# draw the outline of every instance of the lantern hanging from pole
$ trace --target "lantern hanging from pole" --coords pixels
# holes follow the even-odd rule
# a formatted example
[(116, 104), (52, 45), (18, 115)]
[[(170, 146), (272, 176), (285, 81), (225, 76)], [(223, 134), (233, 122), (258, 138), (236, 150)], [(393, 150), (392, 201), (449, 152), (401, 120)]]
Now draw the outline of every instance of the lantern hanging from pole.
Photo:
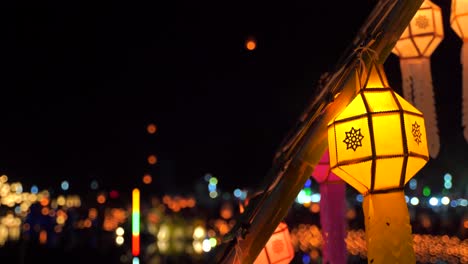
[(462, 99), (462, 127), (464, 127), (464, 138), (468, 143), (468, 65), (466, 68), (464, 63), (468, 63), (468, 0), (452, 0), (451, 5), (451, 10), (450, 23), (451, 27), (454, 31), (463, 41), (460, 58), (461, 58), (462, 72)]
[(365, 225), (368, 254), (368, 263), (415, 263), (415, 259), (409, 215), (403, 191), (405, 185), (427, 162), (429, 158), (426, 136), (425, 122), (422, 113), (392, 90), (389, 86), (382, 65), (371, 62), (369, 70), (357, 71), (356, 76), (359, 92), (349, 104), (328, 126), (328, 136), (331, 170), (358, 191), (364, 196), (363, 206), (365, 218)]
[(321, 198), (320, 199), (320, 222), (322, 230), (323, 243), (322, 246), (323, 263), (347, 263), (347, 252), (345, 240), (346, 236), (346, 220), (345, 216), (346, 204), (346, 183), (330, 170), (329, 154), (329, 150), (327, 149), (319, 162), (314, 169), (312, 176), (319, 184)]
[(440, 143), (434, 94), (433, 89), (431, 70), (430, 57), (444, 37), (441, 8), (429, 0), (425, 0), (414, 16), (396, 44), (392, 52), (398, 56), (400, 60), (400, 67), (402, 78), (402, 83), (403, 97), (422, 111), (425, 117), (426, 121), (429, 152), (432, 158), (437, 158), (440, 148)]
[(287, 224), (283, 220), (277, 227), (254, 262), (254, 264), (289, 264), (294, 257), (294, 249), (292, 245), (290, 234)]

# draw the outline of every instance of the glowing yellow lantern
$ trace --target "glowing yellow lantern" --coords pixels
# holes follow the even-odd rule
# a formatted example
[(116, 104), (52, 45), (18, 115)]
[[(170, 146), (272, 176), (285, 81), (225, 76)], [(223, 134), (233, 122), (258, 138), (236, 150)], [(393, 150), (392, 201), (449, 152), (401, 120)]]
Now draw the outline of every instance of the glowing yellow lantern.
[(280, 223), (275, 230), (254, 262), (254, 264), (289, 264), (294, 257), (294, 249), (292, 244), (288, 227), (285, 222), (280, 222)]
[(408, 211), (403, 190), (405, 185), (427, 162), (429, 158), (426, 137), (425, 122), (422, 113), (402, 98), (389, 87), (382, 65), (371, 64), (369, 74), (361, 76), (357, 82), (361, 90), (344, 110), (328, 125), (328, 136), (331, 170), (358, 191), (364, 196), (363, 206), (365, 217), (366, 237), (369, 263), (415, 263), (414, 250), (412, 246), (412, 237)]
[(464, 67), (465, 62), (468, 62), (468, 45), (465, 44), (468, 42), (468, 0), (452, 0), (451, 5), (451, 10), (450, 23), (451, 27), (454, 31), (463, 41), (461, 53), (461, 62), (463, 70), (463, 76), (462, 80), (463, 84), (463, 89), (462, 93), (463, 99), (462, 103), (463, 107), (462, 114), (462, 125), (464, 128), (464, 136), (466, 141), (468, 142), (468, 67)]
[(437, 124), (437, 119), (431, 72), (430, 57), (444, 37), (442, 15), (440, 7), (428, 0), (425, 0), (414, 16), (396, 44), (392, 52), (398, 56), (400, 60), (400, 67), (402, 78), (402, 88), (404, 98), (422, 111), (426, 119), (429, 152), (431, 157), (436, 158), (440, 149), (440, 142)]

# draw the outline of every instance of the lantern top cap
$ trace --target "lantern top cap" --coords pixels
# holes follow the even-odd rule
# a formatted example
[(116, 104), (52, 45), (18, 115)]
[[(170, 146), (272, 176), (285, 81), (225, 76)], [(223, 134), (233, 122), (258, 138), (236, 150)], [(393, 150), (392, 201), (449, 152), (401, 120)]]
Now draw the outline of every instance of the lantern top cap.
[(368, 71), (365, 70), (361, 71), (360, 76), (361, 83), (360, 86), (361, 89), (370, 88), (386, 88), (390, 87), (382, 64), (372, 61), (368, 69)]

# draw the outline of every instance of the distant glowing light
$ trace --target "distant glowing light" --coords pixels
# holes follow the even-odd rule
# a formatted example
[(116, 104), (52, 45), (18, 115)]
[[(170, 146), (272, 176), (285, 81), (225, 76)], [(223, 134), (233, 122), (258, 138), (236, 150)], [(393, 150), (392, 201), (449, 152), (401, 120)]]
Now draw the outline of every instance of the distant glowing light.
[(211, 238), (209, 238), (210, 245), (212, 248), (216, 247), (217, 243), (217, 239), (213, 237)]
[(458, 206), (458, 202), (456, 200), (452, 200), (450, 203), (450, 206), (453, 207), (457, 207)]
[(468, 203), (467, 199), (459, 199), (459, 205), (465, 207), (468, 205)]
[(311, 187), (311, 183), (312, 183), (311, 179), (309, 179), (305, 182), (304, 187)]
[(211, 244), (209, 239), (205, 239), (204, 241), (203, 239), (202, 248), (204, 252), (209, 252), (211, 249)]
[(363, 202), (363, 195), (359, 194), (357, 195), (356, 196), (356, 200), (359, 202)]
[(253, 39), (249, 39), (248, 41), (247, 39), (246, 45), (245, 43), (247, 50), (252, 51), (256, 49), (256, 41)]
[(38, 192), (38, 187), (35, 185), (34, 184), (31, 188), (31, 193), (33, 194), (37, 194)]
[(98, 189), (99, 186), (97, 181), (95, 180), (93, 180), (90, 185), (90, 187), (93, 191), (94, 190)]
[(308, 254), (304, 254), (302, 257), (302, 263), (305, 264), (309, 264), (311, 260), (310, 256)]
[(439, 199), (435, 197), (431, 197), (429, 200), (429, 204), (432, 206), (437, 206), (439, 203)]
[(245, 200), (247, 197), (247, 191), (242, 191), (242, 193), (240, 197), (241, 200)]
[(97, 197), (97, 202), (100, 204), (102, 204), (106, 202), (106, 196), (103, 194), (99, 194)]
[(140, 263), (139, 258), (135, 256), (134, 258), (133, 256), (132, 263), (133, 264), (139, 264)]
[(310, 203), (311, 201), (310, 196), (306, 194), (305, 190), (303, 188), (299, 193), (296, 199), (297, 203), (302, 204)]
[(110, 198), (115, 199), (119, 197), (119, 192), (116, 190), (111, 190), (109, 194), (109, 196)]
[(151, 165), (153, 165), (157, 163), (157, 159), (156, 155), (152, 154), (153, 155), (149, 155), (147, 159), (147, 162)]
[(2, 183), (6, 183), (8, 180), (8, 176), (4, 174), (5, 175), (1, 175), (0, 178), (0, 182)]
[(431, 189), (427, 186), (426, 185), (423, 189), (423, 195), (427, 197), (430, 196), (431, 192)]
[(122, 246), (124, 242), (124, 238), (121, 236), (119, 236), (115, 238), (115, 240), (116, 244), (120, 246), (121, 244)]
[(320, 202), (321, 196), (319, 193), (314, 193), (316, 194), (312, 194), (311, 197), (311, 202), (318, 203), (316, 202)]
[(214, 198), (213, 199), (217, 197), (218, 196), (218, 192), (216, 191), (210, 191), (209, 194), (210, 198)]
[(154, 134), (157, 130), (157, 126), (155, 124), (151, 123), (152, 124), (148, 124), (147, 127), (147, 132), (150, 134)]
[(202, 242), (198, 241), (194, 241), (193, 240), (192, 245), (194, 249), (195, 253), (199, 254), (203, 253), (203, 247)]
[(211, 177), (209, 180), (209, 184), (212, 185), (217, 185), (218, 183), (218, 179), (215, 177)]
[(208, 188), (209, 192), (213, 192), (216, 191), (217, 188), (216, 185), (210, 183), (208, 186)]
[(62, 190), (66, 191), (67, 190), (69, 189), (69, 185), (68, 181), (64, 180), (66, 181), (62, 181), (61, 186)]
[(450, 198), (446, 196), (445, 196), (441, 198), (441, 203), (444, 205), (448, 205), (450, 202)]
[(409, 183), (409, 187), (411, 190), (415, 190), (417, 187), (417, 180), (415, 179), (411, 179)]
[(125, 232), (123, 228), (122, 227), (118, 227), (115, 232), (117, 236), (123, 236)]
[(407, 204), (410, 200), (408, 196), (406, 195), (405, 196), (405, 200)]
[(206, 233), (205, 228), (201, 226), (197, 226), (194, 230), (193, 235), (193, 239), (195, 240), (199, 240), (203, 239), (206, 235)]
[(446, 173), (444, 176), (444, 181), (451, 181), (452, 179), (452, 175), (450, 173)]
[(152, 181), (152, 176), (149, 174), (145, 174), (142, 179), (142, 182), (145, 184), (150, 184)]
[(451, 189), (452, 187), (452, 182), (448, 181), (444, 182), (444, 188), (447, 189)]
[(132, 255), (137, 257), (140, 253), (140, 192), (138, 188), (134, 188), (132, 192)]
[(212, 174), (208, 173), (206, 173), (204, 177), (204, 180), (207, 182), (209, 182), (210, 178), (211, 180)]
[(414, 197), (410, 199), (410, 203), (415, 206), (419, 204), (419, 199), (416, 197)]
[(233, 193), (236, 198), (240, 198), (242, 193), (243, 192), (239, 189), (235, 189), (233, 192)]

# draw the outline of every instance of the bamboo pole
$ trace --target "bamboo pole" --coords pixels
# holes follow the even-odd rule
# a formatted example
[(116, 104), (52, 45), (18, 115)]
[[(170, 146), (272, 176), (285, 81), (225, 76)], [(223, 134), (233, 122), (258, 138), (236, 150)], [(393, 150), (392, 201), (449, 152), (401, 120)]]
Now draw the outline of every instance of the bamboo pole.
[(365, 47), (372, 49), (378, 57), (378, 62), (383, 63), (386, 59), (404, 30), (424, 0), (380, 0), (376, 5), (359, 31), (357, 35), (342, 57), (338, 62), (336, 69), (324, 83), (323, 88), (306, 109), (296, 125), (281, 145), (273, 165), (264, 180), (265, 186), (263, 193), (250, 202), (245, 211), (239, 218), (235, 227), (224, 238), (224, 244), (218, 248), (214, 258), (214, 263), (231, 264), (239, 263), (244, 264), (253, 263), (275, 229), (287, 214), (298, 193), (312, 173), (328, 146), (327, 135), (327, 124), (339, 114), (357, 94), (354, 84), (355, 80), (355, 68), (362, 62), (368, 65), (371, 59), (367, 57), (359, 57), (362, 53), (355, 50)]

